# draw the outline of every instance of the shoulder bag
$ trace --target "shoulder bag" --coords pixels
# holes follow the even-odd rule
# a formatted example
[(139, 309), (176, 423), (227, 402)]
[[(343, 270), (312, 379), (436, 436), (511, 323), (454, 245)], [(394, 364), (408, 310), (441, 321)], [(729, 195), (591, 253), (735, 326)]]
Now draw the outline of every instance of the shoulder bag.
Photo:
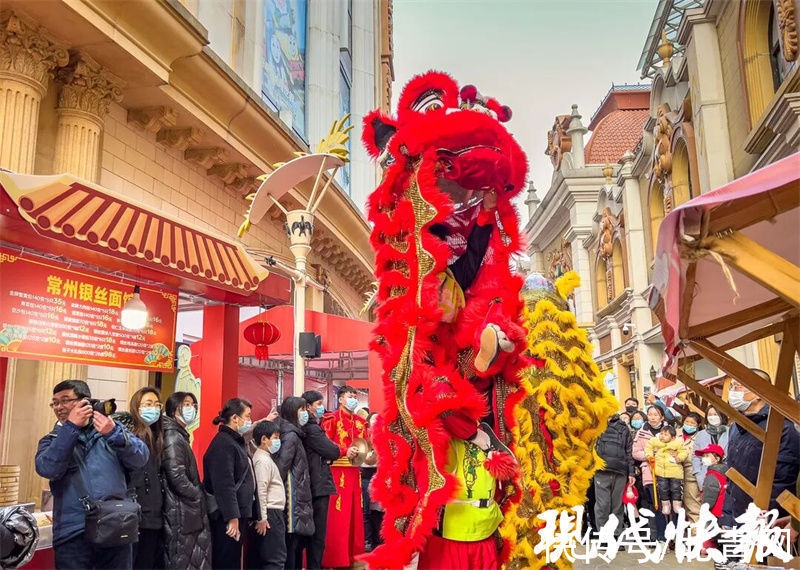
[(127, 545), (138, 542), (139, 524), (141, 509), (140, 505), (132, 498), (126, 498), (99, 500), (94, 500), (90, 498), (85, 484), (81, 458), (76, 449), (73, 450), (78, 467), (78, 475), (75, 479), (75, 485), (79, 494), (79, 499), (86, 511), (84, 538), (89, 542), (104, 547), (111, 547)]

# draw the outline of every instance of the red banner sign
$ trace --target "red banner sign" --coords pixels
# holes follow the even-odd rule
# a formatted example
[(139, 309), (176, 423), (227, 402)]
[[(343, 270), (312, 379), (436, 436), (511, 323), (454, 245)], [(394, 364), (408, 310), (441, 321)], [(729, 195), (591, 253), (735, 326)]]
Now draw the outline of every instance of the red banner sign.
[(0, 247), (0, 356), (76, 362), (131, 368), (172, 371), (174, 366), (175, 333), (178, 297), (177, 292), (144, 285), (140, 285), (140, 297), (147, 307), (149, 320), (143, 329), (134, 331), (124, 328), (120, 321), (122, 307), (133, 295), (133, 285), (86, 270), (69, 268), (62, 264), (26, 253), (22, 255), (12, 249)]

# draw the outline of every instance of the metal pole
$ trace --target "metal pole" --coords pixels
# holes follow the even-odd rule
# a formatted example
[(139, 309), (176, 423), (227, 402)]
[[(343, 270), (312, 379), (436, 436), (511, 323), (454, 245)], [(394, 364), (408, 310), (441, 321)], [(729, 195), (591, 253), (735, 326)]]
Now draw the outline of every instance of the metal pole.
[(311, 247), (311, 241), (313, 233), (314, 215), (307, 210), (291, 210), (286, 217), (286, 225), (290, 242), (290, 249), (295, 258), (294, 293), (294, 328), (293, 351), (294, 368), (293, 373), (293, 395), (299, 397), (305, 390), (305, 362), (300, 354), (299, 345), (300, 334), (305, 331), (305, 296), (307, 285), (306, 260)]
[(281, 405), (283, 399), (283, 389), (284, 373), (282, 368), (279, 368), (277, 372), (277, 404), (276, 408)]
[[(294, 396), (301, 396), (305, 390), (305, 362), (300, 353), (299, 341), (300, 337), (300, 333), (305, 332), (305, 308), (306, 288), (305, 279), (302, 277), (295, 280), (294, 297), (294, 343), (293, 354), (294, 360), (293, 383), (293, 390)], [(306, 261), (305, 257), (296, 257), (297, 269), (304, 274)]]

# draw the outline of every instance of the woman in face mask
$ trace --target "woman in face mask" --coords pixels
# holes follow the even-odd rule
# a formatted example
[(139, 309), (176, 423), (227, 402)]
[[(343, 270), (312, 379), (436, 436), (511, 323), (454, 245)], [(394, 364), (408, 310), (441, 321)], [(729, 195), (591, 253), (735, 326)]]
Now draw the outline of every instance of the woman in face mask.
[(701, 502), (700, 492), (701, 488), (696, 478), (693, 459), (696, 457), (694, 453), (697, 435), (702, 425), (702, 416), (695, 412), (690, 412), (684, 419), (681, 430), (683, 443), (687, 453), (687, 458), (683, 461), (684, 473), (683, 498), (683, 506), (690, 522), (697, 522), (699, 517)]
[(281, 448), (275, 459), (287, 493), (286, 508), (287, 519), (286, 532), (286, 542), (287, 554), (285, 568), (303, 568), (302, 549), (308, 537), (314, 536), (315, 528), (311, 484), (308, 457), (303, 443), (306, 436), (303, 429), (309, 422), (309, 413), (306, 400), (299, 397), (287, 397), (281, 405), (279, 426), (280, 430)]
[(308, 459), (311, 488), (313, 498), (314, 534), (308, 541), (302, 541), (306, 554), (306, 563), (308, 570), (320, 570), (327, 532), (327, 524), (330, 496), (337, 494), (336, 486), (332, 475), (330, 463), (340, 458), (340, 448), (330, 440), (319, 424), (325, 414), (324, 399), (320, 392), (312, 390), (304, 393), (302, 397), (306, 402), (309, 415), (309, 422), (302, 427), (304, 435), (303, 445)]
[[(647, 410), (645, 421), (634, 437), (632, 449), (633, 459), (640, 465), (642, 483), (644, 490), (644, 494), (640, 496), (641, 506), (649, 509), (656, 514), (650, 521), (651, 529), (651, 536), (659, 541), (665, 541), (666, 520), (659, 510), (654, 508), (653, 474), (645, 452), (647, 444), (651, 438), (656, 437), (664, 425), (664, 411), (656, 405), (650, 405)], [(635, 414), (636, 419), (640, 417)]]
[(213, 420), (213, 425), (219, 425), (219, 431), (212, 440), (203, 458), (204, 474), (204, 487), (209, 496), (210, 523), (212, 539), (212, 566), (216, 569), (240, 569), (242, 553), (242, 538), (247, 524), (254, 516), (253, 507), (255, 500), (256, 483), (252, 467), (243, 436), (252, 426), (250, 401), (239, 398), (227, 400), (223, 408)]
[[(704, 449), (709, 445), (714, 444), (721, 446), (725, 452), (727, 458), (728, 444), (728, 420), (726, 416), (720, 412), (713, 406), (709, 406), (706, 411), (706, 420), (704, 428), (698, 432), (694, 442), (694, 451), (698, 451)], [(698, 484), (702, 488), (707, 472), (707, 466), (703, 465), (701, 458), (692, 453), (692, 465), (694, 474)]]
[(151, 387), (144, 387), (133, 394), (129, 403), (129, 413), (118, 414), (116, 418), (148, 446), (150, 457), (144, 469), (130, 472), (130, 488), (135, 493), (142, 510), (139, 528), (139, 541), (134, 546), (133, 568), (150, 569), (158, 567), (158, 554), (161, 550), (163, 521), (162, 516), (162, 485), (160, 473), (161, 452), (163, 447), (162, 425), (161, 414), (162, 408), (159, 391)]
[(175, 392), (167, 399), (163, 421), (163, 448), (161, 471), (164, 483), (164, 568), (179, 568), (189, 570), (207, 570), (211, 568), (211, 537), (207, 513), (206, 501), (186, 426), (194, 421), (197, 415), (197, 400), (193, 393)]

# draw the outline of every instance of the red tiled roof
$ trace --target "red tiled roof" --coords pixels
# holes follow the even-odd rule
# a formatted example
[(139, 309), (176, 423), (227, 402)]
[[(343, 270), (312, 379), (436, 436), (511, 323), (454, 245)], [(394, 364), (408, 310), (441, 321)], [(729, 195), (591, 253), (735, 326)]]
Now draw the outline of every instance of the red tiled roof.
[(642, 136), (642, 129), (650, 113), (646, 108), (637, 110), (614, 110), (603, 117), (597, 124), (588, 143), (585, 148), (585, 164), (603, 164), (608, 163), (613, 164), (619, 161), (626, 151), (633, 151)]
[(0, 183), (18, 207), (19, 212), (40, 234), (68, 243), (77, 243), (124, 260), (147, 266), (151, 266), (178, 276), (205, 283), (240, 294), (250, 295), (269, 274), (245, 250), (241, 243), (208, 233), (188, 223), (162, 215), (100, 186), (76, 179), (72, 175), (30, 176), (0, 173)]

